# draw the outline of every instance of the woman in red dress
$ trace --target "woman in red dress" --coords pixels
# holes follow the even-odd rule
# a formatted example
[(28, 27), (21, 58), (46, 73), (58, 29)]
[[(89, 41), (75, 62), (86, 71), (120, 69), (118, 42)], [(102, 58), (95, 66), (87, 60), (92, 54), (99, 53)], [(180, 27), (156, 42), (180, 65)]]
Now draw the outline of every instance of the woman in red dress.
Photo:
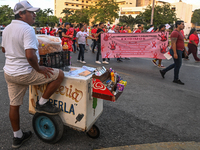
[(66, 24), (65, 22), (65, 27), (62, 32), (62, 44), (63, 46), (65, 42), (66, 42), (68, 46), (68, 50), (72, 52), (73, 50), (73, 46), (72, 48), (73, 40), (72, 42), (74, 33), (73, 27), (71, 30), (70, 26), (71, 24), (67, 22)]

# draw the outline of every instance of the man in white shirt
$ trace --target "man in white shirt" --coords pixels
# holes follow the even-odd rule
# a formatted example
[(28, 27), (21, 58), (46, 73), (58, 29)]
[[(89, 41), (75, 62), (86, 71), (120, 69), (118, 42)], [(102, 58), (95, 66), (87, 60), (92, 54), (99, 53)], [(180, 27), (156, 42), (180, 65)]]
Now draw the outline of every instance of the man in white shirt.
[(5, 54), (6, 59), (4, 69), (4, 73), (5, 79), (7, 83), (8, 91), (10, 102), (10, 110), (9, 114), (10, 120), (14, 134), (12, 148), (18, 148), (26, 141), (30, 138), (32, 134), (31, 131), (26, 132), (22, 132), (20, 128), (20, 120), (19, 109), (23, 102), (23, 98), (27, 89), (29, 85), (39, 85), (49, 83), (44, 93), (41, 98), (36, 104), (36, 111), (40, 113), (45, 113), (51, 115), (58, 114), (61, 110), (50, 103), (48, 99), (57, 89), (60, 85), (63, 80), (64, 76), (62, 70), (49, 68), (43, 66), (39, 66), (38, 42), (36, 38), (34, 30), (31, 26), (35, 21), (36, 14), (34, 13), (40, 10), (40, 8), (36, 8), (32, 6), (26, 1), (21, 1), (15, 5), (14, 10), (15, 18), (5, 29), (2, 36), (2, 50)]

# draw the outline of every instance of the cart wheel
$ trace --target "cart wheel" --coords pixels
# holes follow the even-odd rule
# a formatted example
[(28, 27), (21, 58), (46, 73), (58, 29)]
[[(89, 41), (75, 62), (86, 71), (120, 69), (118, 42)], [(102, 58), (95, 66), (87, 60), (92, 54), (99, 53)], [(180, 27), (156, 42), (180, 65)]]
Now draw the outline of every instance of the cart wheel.
[(87, 132), (87, 135), (91, 138), (95, 139), (99, 137), (100, 136), (100, 132), (99, 128), (95, 125), (93, 125), (91, 129)]
[(32, 123), (34, 131), (38, 137), (39, 138), (44, 142), (53, 144), (60, 140), (62, 136), (64, 131), (64, 127), (63, 123), (61, 119), (58, 115), (49, 115), (40, 113), (36, 113), (33, 118)]

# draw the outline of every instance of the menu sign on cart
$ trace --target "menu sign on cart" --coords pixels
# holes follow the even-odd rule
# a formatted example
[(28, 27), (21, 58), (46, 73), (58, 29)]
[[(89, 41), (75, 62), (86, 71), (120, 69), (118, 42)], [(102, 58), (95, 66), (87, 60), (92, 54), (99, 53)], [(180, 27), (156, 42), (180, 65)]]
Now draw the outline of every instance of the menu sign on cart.
[(154, 33), (132, 33), (134, 34), (126, 33), (106, 33), (102, 34), (101, 39), (101, 48), (102, 58), (110, 58), (129, 57), (138, 57), (149, 58), (166, 59), (163, 55), (167, 52), (168, 42), (168, 37), (169, 33), (167, 32), (158, 32)]

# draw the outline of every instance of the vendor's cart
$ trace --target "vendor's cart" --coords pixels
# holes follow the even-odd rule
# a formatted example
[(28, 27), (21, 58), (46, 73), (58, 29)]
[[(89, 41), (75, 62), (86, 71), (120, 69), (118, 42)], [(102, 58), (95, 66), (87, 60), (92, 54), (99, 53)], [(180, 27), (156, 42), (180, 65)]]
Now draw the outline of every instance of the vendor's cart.
[[(47, 85), (29, 85), (29, 113), (34, 115), (32, 123), (34, 131), (39, 138), (43, 141), (49, 143), (56, 143), (62, 137), (64, 130), (64, 126), (68, 126), (76, 130), (86, 132), (89, 137), (94, 138), (98, 138), (100, 134), (98, 127), (94, 125), (97, 120), (103, 112), (103, 100), (109, 100), (114, 102), (120, 95), (123, 92), (122, 87), (118, 87), (117, 80), (111, 84), (111, 79), (114, 80), (111, 76), (111, 70), (107, 70), (103, 67), (99, 68), (93, 68), (85, 66), (81, 68), (75, 67), (68, 67), (66, 66), (68, 71), (64, 71), (65, 78), (55, 93), (50, 97), (49, 101), (53, 104), (58, 107), (62, 110), (58, 115), (49, 115), (42, 113), (38, 113), (35, 111), (36, 103), (42, 95)], [(123, 86), (123, 84), (120, 85)]]

